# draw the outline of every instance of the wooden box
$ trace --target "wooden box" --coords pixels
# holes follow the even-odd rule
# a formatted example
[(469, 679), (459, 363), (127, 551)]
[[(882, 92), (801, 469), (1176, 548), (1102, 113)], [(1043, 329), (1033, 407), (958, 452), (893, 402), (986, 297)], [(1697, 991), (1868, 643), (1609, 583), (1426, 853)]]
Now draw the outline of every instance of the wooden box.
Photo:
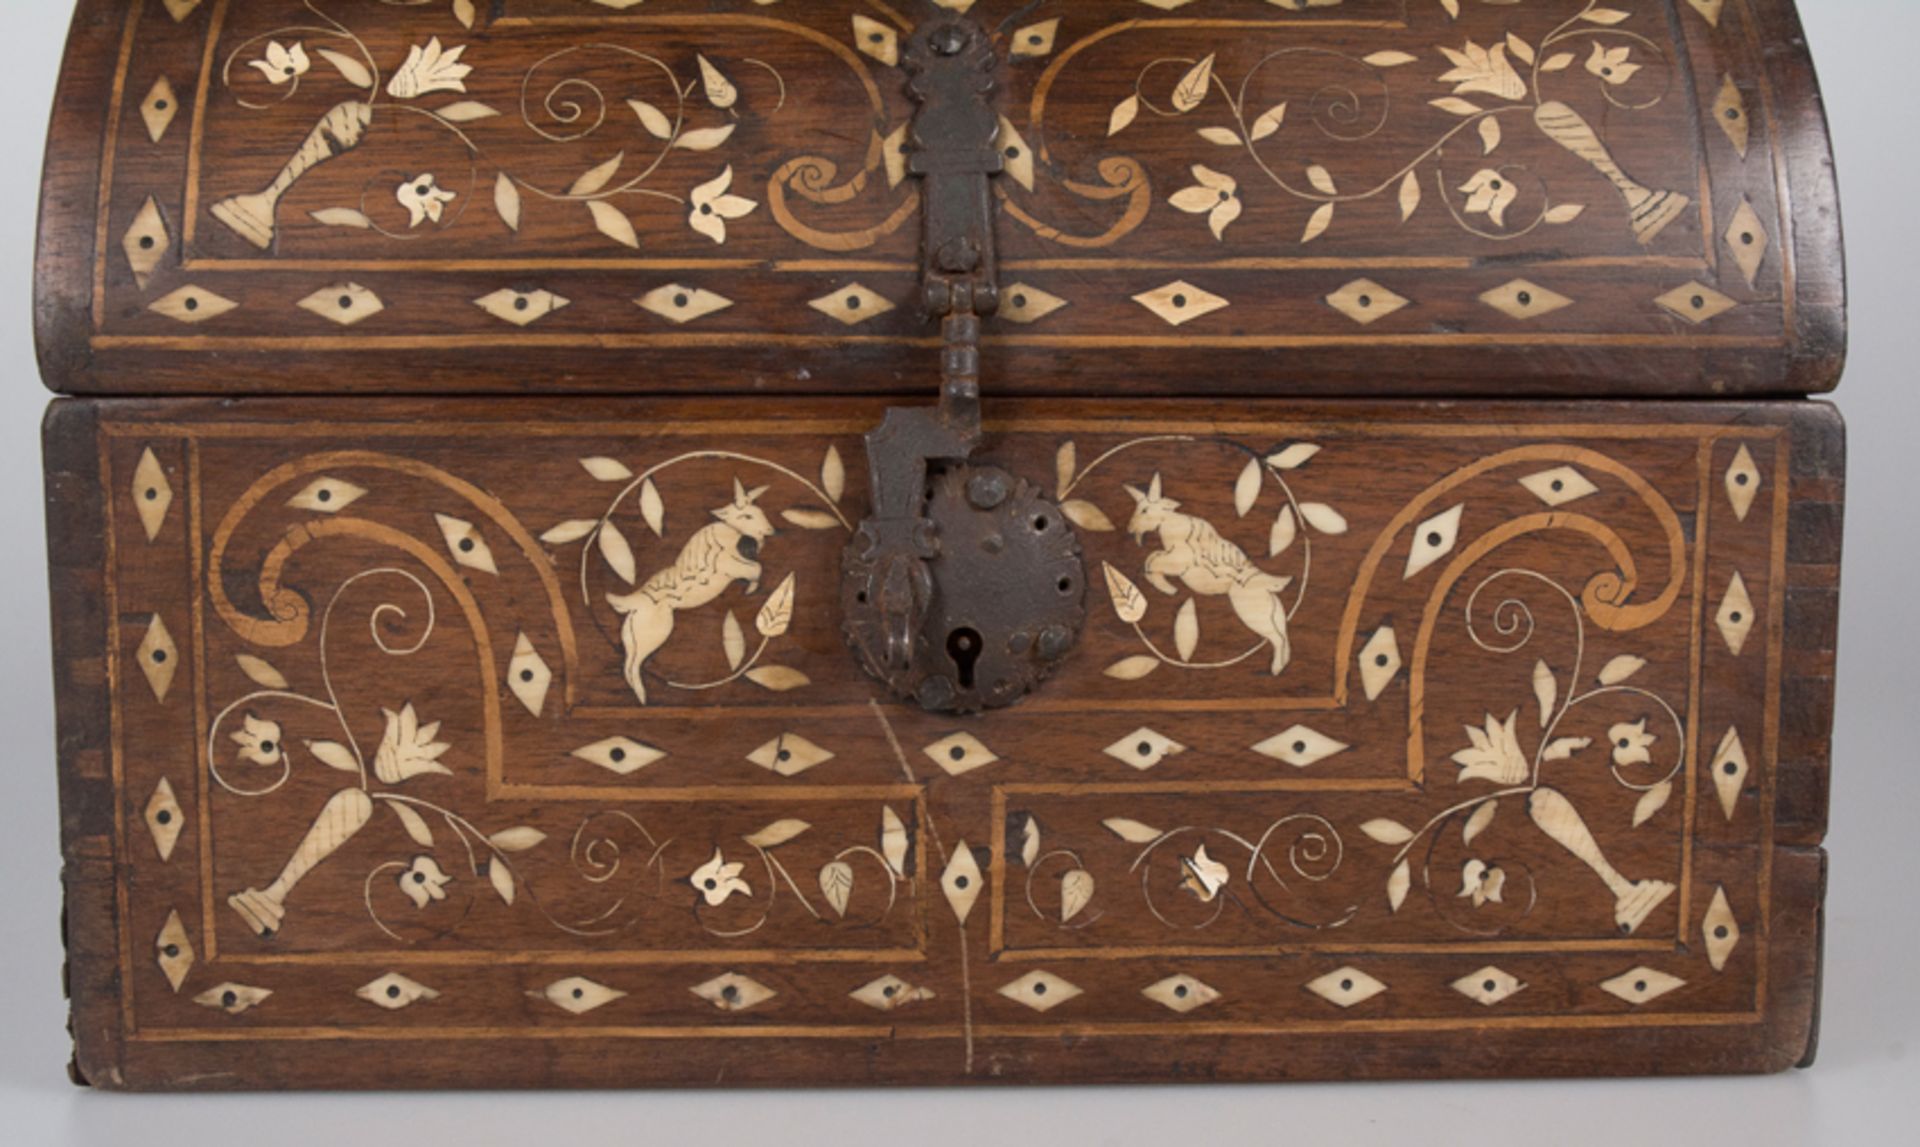
[(1844, 445), (1829, 391), (1844, 357), (1844, 292), (1837, 203), (1819, 95), (1789, 0), (79, 0), (46, 163), (36, 322), (51, 408), (45, 435), (75, 1080), (115, 1090), (1168, 1081), (1762, 1072), (1809, 1061), (1816, 1043)]

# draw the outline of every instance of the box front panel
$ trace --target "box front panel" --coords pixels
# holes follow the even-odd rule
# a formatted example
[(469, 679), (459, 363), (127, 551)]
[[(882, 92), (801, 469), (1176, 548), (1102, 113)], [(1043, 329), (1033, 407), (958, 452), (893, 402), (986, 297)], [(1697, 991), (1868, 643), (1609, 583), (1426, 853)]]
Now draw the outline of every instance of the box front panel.
[(1086, 632), (1063, 669), (1024, 705), (980, 718), (935, 717), (895, 702), (858, 670), (839, 633), (839, 557), (869, 501), (860, 436), (880, 413), (872, 404), (363, 404), (347, 422), (333, 404), (112, 403), (61, 407), (51, 425), (72, 951), (80, 1069), (104, 1086), (716, 1083), (928, 1081), (1759, 1070), (1795, 1061), (1810, 1039), (1838, 503), (1838, 426), (1818, 407), (1285, 407), (1038, 403), (995, 408), (992, 459), (1047, 486), (1085, 549)]

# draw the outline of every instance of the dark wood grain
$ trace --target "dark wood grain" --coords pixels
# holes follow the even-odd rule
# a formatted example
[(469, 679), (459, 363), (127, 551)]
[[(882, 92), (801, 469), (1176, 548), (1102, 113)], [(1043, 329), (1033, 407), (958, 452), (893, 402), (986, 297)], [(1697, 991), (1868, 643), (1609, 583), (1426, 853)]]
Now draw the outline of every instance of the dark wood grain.
[[(1756, 1072), (1802, 1062), (1814, 1039), (1843, 461), (1839, 419), (1821, 404), (1005, 402), (991, 408), (989, 455), (1045, 482), (1071, 440), (1073, 495), (1121, 528), (1085, 528), (1090, 623), (1068, 666), (1025, 706), (972, 720), (930, 717), (880, 700), (841, 645), (828, 602), (844, 531), (787, 511), (865, 513), (857, 464), (837, 501), (821, 461), (830, 445), (852, 464), (875, 402), (632, 399), (74, 401), (55, 406), (46, 437), (76, 1078), (111, 1089), (1089, 1082)], [(584, 540), (533, 541), (565, 521), (596, 522), (622, 485), (594, 478), (582, 458), (655, 475), (663, 537), (631, 501), (611, 514), (643, 578), (672, 557), (742, 477), (782, 528), (760, 551), (765, 583), (687, 612), (649, 664), (646, 705), (622, 682), (616, 569)], [(1507, 798), (1469, 845), (1459, 817), (1438, 822), (1402, 901), (1371, 820), (1408, 822), (1493, 793), (1458, 761), (1472, 727), (1514, 718), (1523, 753), (1546, 746), (1530, 670), (1537, 659), (1569, 690), (1645, 689), (1584, 700), (1551, 736), (1596, 738), (1544, 772), (1626, 879), (1677, 886), (1622, 935), (1615, 891), (1535, 824), (1543, 789)], [(1265, 647), (1233, 669), (1190, 668), (1255, 642), (1220, 597), (1156, 592), (1125, 529), (1136, 487), (1159, 474), (1166, 494), (1292, 585), (1291, 660), (1276, 674)], [(362, 782), (327, 766), (322, 741), (363, 745), (376, 816), (286, 894), (274, 936), (255, 936), (228, 897), (271, 880), (323, 805)], [(1325, 882), (1267, 880), (1231, 842), (1293, 815), (1322, 816), (1345, 850)], [(794, 619), (749, 666), (799, 669), (807, 684), (778, 694), (745, 679), (708, 691), (674, 685), (727, 674), (722, 619), (753, 620), (791, 573)], [(1142, 850), (1100, 822), (1199, 825), (1230, 873), (1217, 901), (1179, 887), (1198, 832), (1146, 860), (1150, 903), (1128, 867)], [(630, 833), (616, 881), (594, 886), (566, 859), (575, 826), (598, 815), (630, 815), (666, 842), (656, 869)], [(899, 814), (912, 848), (896, 882), (860, 853), (844, 919), (816, 879), (843, 846), (879, 848), (882, 805)], [(382, 708), (437, 721), (449, 775), (386, 776)], [(280, 768), (241, 760), (230, 732), (247, 715), (271, 722), (292, 752), (286, 787), (250, 799)], [(1247, 748), (1294, 724), (1349, 746), (1297, 765)], [(569, 752), (616, 734), (668, 753), (624, 776)], [(744, 758), (788, 733), (835, 757), (787, 777)], [(185, 830), (164, 862), (142, 813), (161, 778), (174, 788)], [(536, 716), (507, 671), (522, 634), (555, 674)], [(714, 906), (685, 879), (718, 848), (751, 888)], [(964, 840), (984, 887), (963, 923), (938, 878)], [(1000, 759), (956, 776), (921, 749), (955, 732), (973, 735)], [(1379, 979), (1387, 991), (1343, 1009), (1304, 986), (1342, 968)], [(472, 839), (433, 813), (428, 848), (388, 806), (393, 796), (426, 800), (485, 830)], [(732, 971), (777, 993), (731, 1013), (688, 990)], [(999, 992), (1037, 970), (1082, 993), (1041, 1014)], [(176, 911), (195, 954), (177, 991), (163, 974), (154, 939)], [(439, 993), (391, 1012), (354, 993), (392, 970)], [(934, 995), (886, 1013), (847, 996), (887, 972)], [(783, 817), (812, 826), (769, 852), (793, 870), (786, 885), (740, 839)], [(1405, 660), (1369, 698), (1359, 645), (1385, 626)], [(1686, 982), (1637, 1006), (1598, 985), (1639, 966)], [(574, 975), (627, 994), (574, 1016), (543, 993)], [(1302, 464), (1266, 468), (1244, 516), (1235, 505), (1247, 463), (1305, 442), (1322, 448)], [(1183, 972), (1221, 995), (1181, 1014), (1141, 990)], [(1737, 572), (1758, 615), (1737, 652), (1716, 621)], [(452, 880), (417, 910), (394, 877), (424, 854)], [(1488, 1006), (1449, 985), (1490, 965), (1527, 987)], [(1433, 515), (1466, 507), (1438, 562), (1405, 572)], [(1503, 869), (1508, 895), (1479, 904), (1458, 896), (1468, 858)], [(1714, 778), (1725, 730), (1737, 729), (1750, 767), (1723, 805)], [(164, 700), (140, 665), (157, 615), (175, 643)], [(1116, 615), (1102, 562), (1151, 598), (1137, 634)], [(1740, 935), (1716, 969), (1703, 922), (1722, 887)], [(546, 838), (472, 865), (462, 847), (521, 824)], [(1464, 618), (1496, 647), (1518, 614), (1495, 600), (1525, 603), (1534, 636), (1510, 654), (1475, 645)], [(1107, 674), (1150, 638), (1171, 658), (1131, 683)], [(1673, 765), (1674, 795), (1633, 828), (1637, 790)], [(574, 936), (554, 926), (603, 911), (618, 888), (614, 936)], [(240, 653), (343, 712), (278, 698)], [(221, 984), (269, 987), (274, 995), (234, 1016), (218, 1007)], [(1081, 866), (1098, 884), (1063, 927), (1063, 875)], [(1142, 768), (1127, 752), (1147, 731), (1188, 747)], [(1309, 523), (1273, 554), (1273, 526), (1297, 501)], [(1187, 656), (1173, 620), (1191, 596), (1200, 639)], [(484, 542), (497, 573), (463, 564), (462, 538)], [(1745, 516), (1733, 512), (1739, 472), (1760, 486)], [(514, 875), (510, 905), (483, 871), (505, 861)], [(363, 493), (329, 514), (316, 483)], [(1030, 870), (1020, 854), (1029, 819), (1043, 842)]]
[[(935, 345), (915, 306), (918, 226), (913, 183), (892, 180), (883, 147), (909, 115), (899, 69), (859, 50), (940, 11), (928, 0), (887, 7), (856, 0), (760, 5), (660, 2), (618, 13), (577, 0), (510, 0), (463, 28), (448, 5), (334, 0), (342, 37), (278, 30), (312, 22), (296, 4), (206, 2), (176, 22), (157, 0), (80, 0), (55, 112), (46, 170), (36, 312), (43, 378), (57, 392), (98, 394), (391, 393), (902, 393), (930, 387)], [(1026, 323), (1013, 310), (987, 323), (983, 368), (989, 392), (1041, 395), (1776, 395), (1825, 391), (1837, 382), (1845, 344), (1838, 206), (1818, 89), (1790, 0), (1726, 0), (1713, 23), (1685, 0), (1638, 0), (1617, 26), (1581, 22), (1582, 0), (1515, 6), (1465, 4), (1455, 19), (1435, 0), (1357, 0), (1299, 11), (1235, 0), (1158, 12), (1130, 0), (983, 0), (971, 10), (1015, 54), (1055, 18), (1052, 45), (1001, 67), (998, 98), (1029, 154), (1000, 180), (999, 241), (1009, 295), (1068, 304)], [(215, 204), (265, 187), (330, 112), (362, 100), (374, 109), (362, 142), (292, 182), (264, 250), (214, 215)], [(694, 130), (734, 130), (709, 151), (666, 147), (628, 107), (629, 98), (678, 110), (660, 70), (625, 53), (649, 54), (688, 85), (710, 57), (738, 92), (723, 112), (695, 85), (685, 108)], [(371, 97), (319, 54), (323, 47), (372, 64), (383, 88), (415, 46), (465, 44), (466, 91)], [(1540, 124), (1589, 123), (1630, 186), (1688, 203), (1654, 233), (1635, 234), (1641, 191), (1626, 192)], [(632, 248), (597, 227), (574, 181), (620, 153), (617, 188), (666, 150), (659, 170), (613, 203), (635, 230)], [(576, 141), (541, 101), (564, 78), (592, 80), (608, 105), (606, 126)], [(725, 295), (732, 307), (680, 325), (634, 303), (668, 286)], [(754, 205), (715, 241), (686, 197), (730, 170), (728, 193)], [(494, 291), (548, 291), (570, 304), (523, 328), (474, 305)], [(141, 283), (122, 243), (151, 196), (162, 220), (152, 277)], [(385, 308), (349, 327), (297, 305), (356, 284)], [(895, 309), (848, 326), (808, 304), (857, 284)], [(1199, 166), (1242, 210), (1214, 236), (1211, 211), (1176, 204)], [(240, 304), (233, 312), (189, 325), (151, 306), (187, 287)], [(1175, 327), (1134, 298), (1158, 288), (1230, 305)], [(271, 85), (252, 67), (274, 42), (301, 42), (310, 67), (297, 84)], [(427, 174), (453, 195), (439, 220), (414, 220), (395, 190)], [(183, 105), (156, 143), (139, 107), (162, 75)], [(1509, 315), (1481, 299), (1499, 289), (1571, 300), (1551, 313)], [(1205, 58), (1217, 83), (1185, 113), (1170, 102), (1183, 72)], [(500, 113), (450, 126), (413, 113), (459, 102)], [(517, 230), (493, 206), (500, 172), (518, 181)], [(1726, 83), (1738, 96), (1744, 155), (1715, 105)], [(595, 116), (587, 88), (559, 87), (553, 108)], [(1481, 54), (1481, 77), (1441, 81), (1470, 46)], [(1597, 46), (1637, 71), (1615, 85), (1591, 54)], [(395, 237), (313, 217), (354, 210)], [(1147, 104), (1118, 132), (1115, 112), (1136, 85)], [(1421, 201), (1404, 222), (1401, 171), (1411, 172)], [(1744, 201), (1759, 224), (1746, 244), (1732, 224)], [(1510, 34), (1543, 64), (1537, 79), (1505, 38)], [(1258, 119), (1283, 103), (1289, 111), (1271, 132)], [(1763, 255), (1750, 278), (1738, 263), (1743, 251)]]

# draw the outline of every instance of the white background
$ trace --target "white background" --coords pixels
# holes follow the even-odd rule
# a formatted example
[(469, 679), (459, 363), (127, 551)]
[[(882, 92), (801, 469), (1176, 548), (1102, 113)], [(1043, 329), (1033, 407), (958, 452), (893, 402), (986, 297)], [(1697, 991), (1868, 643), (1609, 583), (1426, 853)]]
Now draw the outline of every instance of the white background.
[[(1867, 1144), (1920, 1142), (1920, 1001), (1915, 873), (1920, 864), (1920, 761), (1915, 752), (1920, 549), (1915, 543), (1920, 350), (1915, 261), (1919, 257), (1920, 3), (1915, 0), (1800, 0), (1833, 120), (1850, 252), (1852, 356), (1838, 401), (1853, 427), (1832, 849), (1825, 1029), (1818, 1067), (1773, 1078), (1605, 1082), (1107, 1089), (367, 1096), (129, 1097), (87, 1093), (68, 1086), (58, 943), (58, 850), (38, 430), (45, 401), (31, 353), (30, 280), (38, 168), (67, 16), (63, 0), (0, 0), (0, 536), (13, 556), (0, 578), (0, 738), (11, 747), (0, 781), (0, 1143), (165, 1145), (603, 1143), (1067, 1144), (1396, 1144), (1420, 1143), (1668, 1145)], [(398, 1075), (406, 1069), (398, 1044), (381, 1053)]]

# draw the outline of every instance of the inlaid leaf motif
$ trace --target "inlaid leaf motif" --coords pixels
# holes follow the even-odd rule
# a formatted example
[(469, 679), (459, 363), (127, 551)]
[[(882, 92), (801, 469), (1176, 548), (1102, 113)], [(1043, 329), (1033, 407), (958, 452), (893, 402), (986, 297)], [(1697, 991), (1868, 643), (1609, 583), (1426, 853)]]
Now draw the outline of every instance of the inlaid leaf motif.
[(1092, 503), (1078, 499), (1071, 499), (1061, 503), (1061, 510), (1075, 526), (1091, 532), (1112, 532), (1117, 528), (1108, 516)]
[(1095, 880), (1091, 873), (1083, 869), (1076, 869), (1067, 873), (1062, 882), (1061, 922), (1065, 923), (1070, 921), (1086, 908), (1093, 898), (1095, 887)]
[(1326, 167), (1314, 163), (1307, 168), (1306, 173), (1309, 183), (1318, 191), (1327, 195), (1337, 194), (1337, 187), (1333, 177)]
[(1584, 213), (1585, 206), (1580, 204), (1563, 204), (1550, 208), (1543, 217), (1548, 224), (1561, 225), (1573, 222)]
[(664, 526), (665, 510), (664, 502), (654, 482), (650, 478), (643, 482), (639, 495), (639, 505), (643, 519), (656, 536), (664, 536)]
[(1345, 517), (1325, 503), (1309, 503), (1300, 505), (1300, 514), (1305, 523), (1321, 533), (1333, 536), (1341, 535), (1347, 532), (1349, 526)]
[(1104, 820), (1103, 825), (1122, 839), (1130, 843), (1147, 844), (1156, 841), (1164, 834), (1159, 830), (1132, 819), (1115, 817)]
[(360, 763), (350, 749), (338, 742), (307, 742), (306, 747), (313, 756), (323, 764), (338, 771), (355, 774), (360, 773)]
[(488, 839), (494, 847), (507, 852), (520, 852), (534, 848), (546, 839), (545, 834), (535, 829), (525, 826), (517, 826), (492, 835)]
[(1384, 50), (1372, 53), (1364, 58), (1364, 62), (1371, 66), (1378, 68), (1391, 68), (1415, 62), (1417, 57), (1401, 51)]
[(756, 627), (762, 636), (775, 639), (785, 634), (791, 626), (796, 592), (796, 574), (788, 573), (762, 608), (756, 619)]
[(328, 61), (349, 83), (358, 88), (365, 90), (374, 88), (374, 79), (362, 61), (333, 50), (323, 48), (315, 50), (317, 54)]
[(1567, 52), (1554, 54), (1541, 63), (1540, 68), (1543, 73), (1550, 73), (1564, 70), (1575, 62), (1576, 58), (1575, 53)]
[(1582, 13), (1580, 18), (1591, 23), (1606, 26), (1616, 25), (1630, 18), (1630, 13), (1614, 9), (1602, 8), (1596, 8)]
[(905, 825), (890, 806), (882, 806), (881, 851), (888, 864), (897, 875), (905, 876), (909, 842)]
[(1391, 873), (1387, 883), (1387, 889), (1390, 911), (1397, 913), (1411, 888), (1411, 865), (1409, 860), (1402, 860)]
[(745, 636), (736, 614), (730, 610), (725, 616), (722, 633), (723, 651), (728, 663), (730, 670), (738, 669), (745, 656)]
[(1212, 126), (1198, 129), (1198, 133), (1203, 139), (1220, 146), (1239, 146), (1242, 142), (1240, 136), (1234, 131), (1224, 127)]
[(821, 481), (823, 490), (831, 501), (838, 503), (844, 495), (846, 479), (846, 471), (842, 457), (836, 446), (829, 446), (822, 467)]
[(1065, 499), (1076, 475), (1077, 463), (1077, 450), (1074, 442), (1070, 440), (1065, 442), (1058, 448), (1055, 459), (1056, 473), (1056, 496)]
[(1469, 845), (1488, 828), (1498, 813), (1499, 801), (1489, 801), (1476, 808), (1467, 821), (1462, 830), (1463, 844)]
[(646, 131), (657, 139), (666, 140), (672, 138), (674, 131), (674, 124), (658, 107), (644, 100), (630, 99), (626, 102), (634, 112)]
[(541, 535), (541, 541), (549, 545), (564, 545), (587, 537), (600, 527), (601, 523), (596, 519), (580, 519), (560, 523)]
[(372, 229), (372, 220), (361, 211), (348, 208), (331, 208), (312, 211), (310, 214), (313, 219), (325, 226), (344, 227), (359, 229)]
[(604, 457), (590, 457), (581, 460), (581, 465), (595, 479), (605, 482), (623, 482), (631, 479), (634, 475), (630, 469), (615, 459)]
[(639, 245), (638, 236), (632, 223), (625, 215), (610, 203), (596, 200), (587, 204), (597, 229), (605, 236), (627, 247), (638, 249)]
[(466, 28), (471, 29), (477, 14), (473, 0), (453, 0), (453, 13), (456, 19)]
[(288, 681), (281, 673), (265, 660), (249, 654), (239, 654), (236, 659), (239, 666), (249, 679), (267, 689), (284, 690), (288, 688)]
[(710, 104), (718, 109), (724, 110), (732, 108), (738, 102), (738, 90), (722, 71), (703, 55), (697, 55), (697, 62), (701, 72), (704, 92)]
[(603, 190), (608, 184), (624, 162), (624, 152), (619, 152), (611, 159), (591, 169), (578, 178), (571, 186), (567, 194), (572, 197), (584, 198)]
[(1137, 117), (1140, 107), (1139, 96), (1131, 96), (1118, 103), (1111, 113), (1108, 128), (1108, 137), (1116, 135), (1132, 124)]
[(598, 537), (598, 547), (604, 559), (617, 575), (630, 585), (636, 580), (637, 574), (635, 558), (630, 546), (624, 537), (610, 522), (601, 527)]
[(699, 129), (685, 132), (676, 139), (673, 146), (680, 149), (698, 152), (711, 151), (725, 143), (734, 132), (737, 124), (727, 124), (719, 127)]
[(1269, 544), (1269, 557), (1277, 557), (1291, 547), (1297, 536), (1296, 519), (1291, 506), (1283, 506), (1270, 533)]
[(1235, 508), (1238, 516), (1245, 517), (1255, 506), (1263, 486), (1265, 473), (1261, 460), (1257, 458), (1249, 461), (1240, 473), (1235, 486)]
[(838, 915), (844, 917), (850, 901), (854, 883), (854, 872), (851, 865), (843, 861), (834, 861), (824, 866), (819, 873), (819, 883), (822, 894)]
[(788, 842), (808, 831), (812, 827), (809, 823), (801, 820), (789, 818), (779, 820), (769, 824), (757, 832), (744, 838), (749, 845), (762, 849), (771, 849)]
[(1543, 659), (1536, 662), (1532, 676), (1533, 687), (1539, 707), (1541, 727), (1546, 727), (1550, 722), (1557, 699), (1557, 677)]
[(1640, 671), (1647, 664), (1644, 659), (1631, 655), (1620, 655), (1609, 661), (1600, 672), (1598, 679), (1602, 685), (1611, 686), (1622, 684)]
[(1266, 460), (1267, 464), (1278, 470), (1289, 471), (1297, 469), (1304, 465), (1319, 453), (1322, 448), (1314, 443), (1301, 442), (1292, 444), (1270, 456)]
[(1123, 623), (1132, 624), (1139, 622), (1145, 615), (1148, 605), (1147, 600), (1135, 584), (1110, 563), (1103, 563), (1106, 582), (1116, 613)]
[(1029, 814), (1025, 819), (1022, 830), (1021, 860), (1029, 868), (1036, 862), (1040, 849), (1041, 838), (1037, 820)]
[(1498, 120), (1490, 116), (1481, 120), (1478, 129), (1485, 154), (1490, 154), (1497, 149), (1502, 141), (1502, 131)]
[(1421, 204), (1423, 195), (1423, 188), (1417, 172), (1409, 172), (1403, 180), (1399, 192), (1399, 204), (1402, 222), (1411, 218)]
[(1301, 239), (1302, 244), (1310, 242), (1322, 235), (1330, 226), (1333, 219), (1335, 205), (1330, 202), (1322, 205), (1311, 216)]
[(748, 672), (746, 679), (772, 692), (787, 692), (810, 684), (810, 679), (804, 673), (788, 667), (775, 665), (757, 668)]
[(1215, 55), (1209, 54), (1192, 67), (1182, 78), (1175, 88), (1171, 98), (1172, 105), (1177, 112), (1184, 113), (1194, 110), (1204, 102), (1211, 82)]
[(1105, 675), (1118, 680), (1130, 681), (1142, 679), (1157, 670), (1161, 664), (1158, 659), (1149, 655), (1136, 655), (1114, 663), (1104, 671)]
[(434, 843), (433, 834), (424, 819), (412, 807), (397, 801), (389, 801), (385, 804), (395, 815), (410, 838), (422, 848), (432, 848)]
[(841, 522), (831, 513), (802, 507), (783, 510), (781, 514), (782, 519), (799, 528), (818, 531), (838, 529)]
[(1288, 106), (1286, 102), (1282, 102), (1261, 115), (1254, 122), (1250, 130), (1250, 136), (1253, 141), (1263, 140), (1274, 134), (1283, 126)]
[(1384, 818), (1380, 818), (1367, 821), (1361, 825), (1361, 831), (1376, 842), (1387, 845), (1396, 845), (1403, 844), (1413, 839), (1414, 835), (1413, 831), (1399, 822)]
[(1669, 780), (1655, 785), (1641, 796), (1635, 807), (1632, 824), (1637, 828), (1649, 821), (1668, 803), (1672, 796), (1673, 786)]
[(510, 868), (505, 864), (496, 859), (487, 862), (487, 874), (490, 883), (503, 902), (510, 906), (515, 902), (517, 890), (516, 883)]
[(497, 212), (508, 229), (516, 233), (520, 230), (522, 207), (522, 196), (515, 182), (503, 172), (497, 177), (494, 190), (494, 201)]
[(476, 101), (460, 101), (441, 108), (434, 114), (452, 123), (467, 123), (499, 116), (500, 112), (489, 105)]
[(1200, 629), (1196, 599), (1189, 598), (1182, 606), (1176, 618), (1174, 633), (1176, 649), (1182, 661), (1190, 661), (1199, 644)]
[(1546, 747), (1542, 754), (1543, 761), (1559, 761), (1569, 759), (1576, 753), (1590, 746), (1592, 742), (1591, 738), (1577, 737), (1556, 739)]
[(1536, 59), (1536, 53), (1532, 46), (1523, 39), (1513, 33), (1509, 32), (1506, 38), (1506, 42), (1510, 51), (1516, 59), (1528, 64), (1534, 63)]

